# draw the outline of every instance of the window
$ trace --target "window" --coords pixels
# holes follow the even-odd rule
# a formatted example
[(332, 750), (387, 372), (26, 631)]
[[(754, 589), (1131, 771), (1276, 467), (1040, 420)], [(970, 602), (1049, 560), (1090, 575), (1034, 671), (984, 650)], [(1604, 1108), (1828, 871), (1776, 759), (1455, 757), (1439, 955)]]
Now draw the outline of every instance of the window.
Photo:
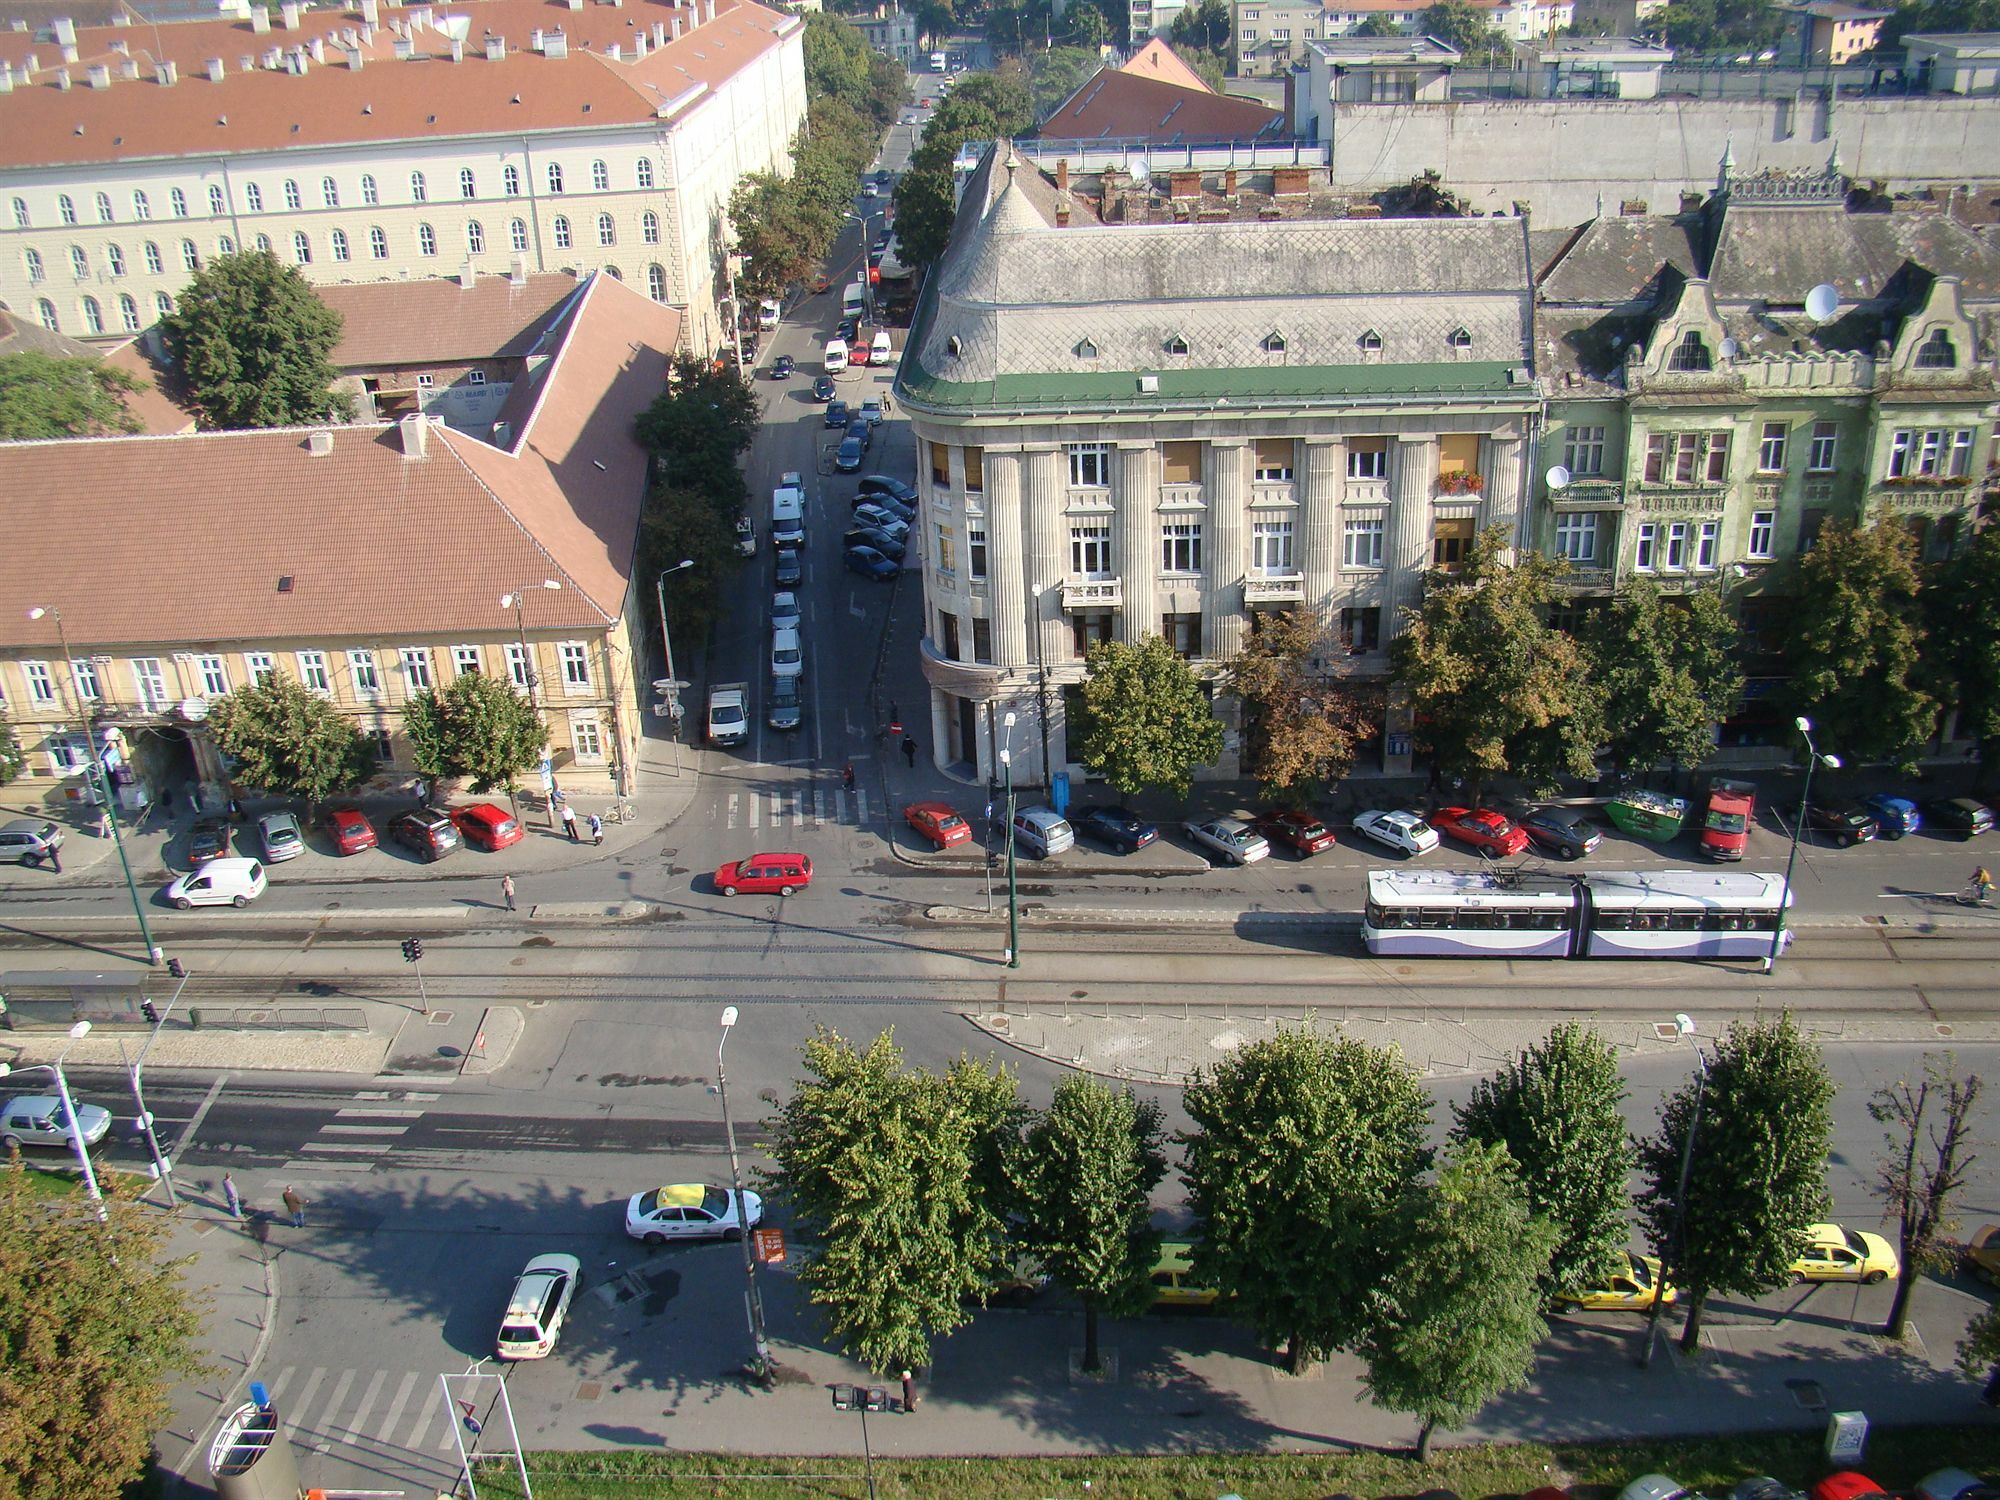
[(380, 227), (371, 227), (369, 234), (371, 257), (377, 259), (388, 259), (389, 249), (385, 231)]
[(559, 163), (550, 162), (547, 167), (547, 178), (548, 190), (550, 194), (561, 194), (563, 190), (563, 170)]
[(1080, 359), (1091, 360), (1098, 358), (1098, 349), (1093, 340), (1086, 337), (1073, 346), (1073, 353)]
[(360, 185), (363, 205), (376, 205), (379, 201), (378, 189), (375, 178), (371, 175), (363, 175)]
[(419, 373), (416, 378), (416, 383), (419, 391), (427, 394), (431, 392), (434, 386), (435, 376), (430, 373)]
[(987, 534), (982, 524), (968, 523), (968, 572), (971, 579), (984, 580), (988, 573)]
[(276, 672), (275, 659), (272, 653), (264, 652), (248, 652), (246, 656), (246, 668), (249, 680), (252, 684), (263, 684), (274, 678)]
[(1555, 549), (1556, 555), (1574, 564), (1585, 565), (1594, 563), (1597, 557), (1598, 514), (1594, 513), (1569, 513), (1558, 515), (1556, 520)]
[(1787, 424), (1780, 422), (1768, 422), (1763, 425), (1758, 454), (1758, 473), (1782, 473), (1784, 469), (1788, 430)]
[(1344, 522), (1342, 565), (1349, 568), (1380, 569), (1383, 565), (1383, 550), (1386, 528), (1386, 518), (1376, 517), (1350, 517)]
[(293, 237), (293, 251), (295, 263), (302, 265), (311, 264), (312, 256), (309, 238), (304, 231), (295, 231)]
[(570, 719), (571, 746), (579, 764), (603, 764), (605, 757), (604, 747), (600, 725), (595, 715), (573, 714)]
[(949, 486), (950, 480), (949, 445), (933, 441), (928, 444), (931, 481), (934, 486)]
[(1709, 483), (1725, 483), (1728, 477), (1731, 435), (1727, 430), (1708, 433), (1705, 438), (1706, 463), (1705, 478)]
[(433, 227), (427, 223), (419, 223), (418, 228), (418, 243), (420, 254), (428, 257), (437, 255), (437, 239)]
[(1377, 356), (1381, 354), (1383, 346), (1382, 338), (1373, 330), (1365, 330), (1358, 340), (1358, 346), (1364, 357)]
[(991, 621), (984, 618), (975, 618), (972, 622), (972, 660), (977, 663), (992, 664), (994, 659), (993, 655)]
[(642, 241), (650, 245), (660, 243), (660, 223), (658, 215), (652, 211), (646, 211), (642, 216)]
[(1775, 511), (1771, 510), (1752, 511), (1746, 556), (1755, 560), (1769, 560), (1773, 555), (1773, 548), (1775, 525)]
[(1689, 329), (1672, 351), (1669, 359), (1668, 370), (1676, 372), (1707, 372), (1713, 367), (1710, 353), (1700, 333)]
[(23, 228), (31, 227), (30, 213), (25, 199), (17, 196), (12, 199), (12, 210), (15, 227)]
[(320, 186), (323, 208), (339, 208), (339, 195), (338, 186), (335, 179), (330, 176), (324, 176)]
[(45, 279), (44, 266), (39, 252), (32, 248), (27, 248), (24, 253), (25, 267), (30, 283), (40, 283)]
[(46, 706), (56, 704), (57, 698), (53, 676), (47, 663), (40, 661), (25, 661), (20, 664), (27, 684), (30, 701), (35, 704)]
[(107, 245), (105, 250), (108, 270), (113, 277), (122, 277), (125, 273), (124, 253), (121, 246), (113, 244)]
[(1105, 611), (1081, 611), (1072, 617), (1073, 640), (1074, 654), (1079, 658), (1086, 657), (1093, 646), (1110, 641), (1113, 637), (1113, 622), (1111, 614)]
[(597, 231), (600, 245), (609, 247), (616, 243), (615, 223), (611, 214), (602, 212), (597, 219)]
[(566, 642), (559, 645), (558, 650), (563, 691), (570, 694), (587, 693), (590, 688), (590, 677), (587, 647), (582, 643)]
[(72, 245), (70, 249), (70, 257), (74, 275), (81, 280), (89, 277), (89, 264), (87, 254), (81, 246)]
[(1073, 523), (1070, 532), (1072, 554), (1071, 573), (1087, 578), (1104, 578), (1112, 575), (1111, 529), (1109, 523)]
[(60, 222), (65, 225), (75, 225), (77, 221), (76, 211), (72, 200), (68, 194), (59, 195), (58, 203)]
[(355, 693), (359, 697), (372, 698), (380, 695), (380, 680), (374, 653), (365, 649), (351, 649), (346, 653), (350, 676)]
[(515, 166), (510, 164), (503, 167), (502, 176), (503, 194), (507, 196), (518, 196), (521, 191), (521, 179), (519, 169)]
[(483, 227), (478, 221), (469, 221), (466, 227), (468, 253), (475, 254), (482, 254), (485, 249), (485, 239)]
[(173, 215), (178, 218), (185, 218), (188, 214), (188, 205), (185, 193), (179, 187), (170, 189), (169, 196), (170, 209)]
[(518, 644), (511, 643), (505, 646), (505, 652), (510, 683), (518, 690), (526, 691), (529, 685), (530, 670), (528, 657), (524, 648)]
[[(259, 232), (255, 239), (255, 247), (259, 252), (268, 253), (272, 252), (272, 243), (268, 235)], [(225, 255), (233, 253), (229, 239), (225, 238), (219, 241), (219, 253)]]
[(1891, 479), (1958, 477), (1969, 476), (1973, 435), (1971, 429), (1918, 431), (1901, 429), (1893, 434), (1888, 474)]
[(1270, 32), (1270, 40), (1275, 43), (1284, 43), (1290, 40), (1290, 28), (1273, 28)]
[(147, 194), (142, 190), (134, 190), (132, 196), (134, 216), (135, 220), (142, 221), (150, 220), (151, 216), (150, 203)]
[(1173, 650), (1184, 659), (1191, 659), (1201, 654), (1202, 616), (1197, 613), (1168, 614), (1163, 617), (1163, 635)]
[(599, 191), (607, 191), (609, 186), (609, 176), (607, 164), (603, 159), (593, 161), (591, 168), (592, 189)]
[(120, 294), (119, 299), (120, 320), (124, 331), (136, 333), (141, 328), (138, 303), (130, 294)]
[(518, 217), (509, 222), (509, 239), (511, 248), (517, 252), (525, 252), (528, 248), (528, 235), (526, 222)]
[(1695, 561), (1694, 566), (1699, 571), (1714, 571), (1717, 566), (1717, 553), (1720, 529), (1720, 521), (1711, 520), (1700, 522), (1698, 526)]
[(1730, 432), (1719, 431), (1708, 433), (1679, 432), (1649, 434), (1647, 441), (1647, 454), (1643, 475), (1645, 482), (1683, 484), (1726, 482), (1728, 475)]
[(647, 268), (647, 285), (649, 298), (657, 302), (662, 302), (666, 300), (667, 293), (666, 276), (663, 265), (652, 263)]
[(978, 446), (967, 446), (961, 450), (964, 467), (964, 488), (969, 495), (983, 493), (983, 448)]
[(1831, 421), (1815, 422), (1808, 453), (1807, 472), (1812, 473), (1822, 473), (1831, 472), (1835, 466), (1838, 429), (1838, 423)]
[(1271, 354), (1283, 354), (1287, 348), (1287, 340), (1282, 334), (1274, 331), (1266, 334), (1259, 347), (1265, 352)]
[(1246, 42), (1252, 43), (1256, 42), (1258, 34), (1256, 28), (1244, 28), (1242, 32), (1242, 40)]
[(198, 251), (193, 241), (185, 239), (181, 242), (181, 250), (185, 268), (190, 271), (197, 271), (200, 267)]
[(105, 331), (101, 307), (93, 297), (86, 296), (82, 300), (82, 308), (86, 331), (92, 334), (100, 334)]
[(1294, 572), (1294, 526), (1290, 520), (1259, 520), (1252, 523), (1251, 569), (1253, 573), (1266, 576), (1285, 576)]
[(467, 377), (469, 385), (475, 388), (485, 386), (488, 376), (484, 370), (474, 369), (468, 372)]
[(1387, 438), (1355, 438), (1349, 442), (1347, 458), (1347, 477), (1351, 479), (1380, 480), (1387, 478)]
[(481, 669), (481, 659), (480, 648), (475, 645), (459, 645), (452, 648), (452, 661), (455, 675), (460, 676), (478, 673)]
[(379, 726), (370, 726), (363, 731), (370, 744), (371, 749), (379, 764), (392, 764), (394, 759), (392, 737), (389, 729)]
[(1955, 348), (1944, 329), (1935, 329), (1918, 351), (1915, 360), (1915, 367), (1919, 369), (1954, 369), (1956, 362)]
[(37, 299), (37, 315), (42, 327), (52, 332), (60, 331), (58, 316), (53, 302), (47, 299)]
[(1110, 485), (1110, 446), (1105, 444), (1070, 444), (1067, 449), (1069, 465), (1069, 483), (1072, 488), (1104, 488)]
[(96, 663), (87, 657), (74, 662), (76, 690), (83, 701), (92, 702), (101, 701), (102, 691)]
[(412, 693), (431, 689), (433, 685), (429, 650), (425, 648), (403, 648), (400, 652), (400, 662), (407, 690)]
[(80, 735), (49, 735), (45, 742), (53, 774), (61, 776), (81, 771), (91, 754), (88, 737)]
[(1433, 567), (1448, 571), (1455, 571), (1462, 566), (1471, 549), (1475, 525), (1474, 519), (1468, 517), (1438, 520), (1433, 525)]
[(138, 658), (131, 661), (135, 687), (142, 705), (153, 711), (163, 710), (169, 702), (167, 682), (160, 660), (156, 658)]
[(1564, 440), (1564, 465), (1574, 477), (1603, 475), (1605, 439), (1605, 427), (1598, 426), (1578, 426), (1567, 429)]
[(1798, 551), (1802, 554), (1810, 551), (1815, 544), (1825, 524), (1827, 513), (1825, 507), (1809, 507), (1802, 512), (1799, 531)]
[(344, 230), (334, 228), (330, 237), (332, 259), (337, 262), (347, 262), (350, 258), (350, 250), (348, 238)]
[(1650, 572), (1655, 569), (1655, 554), (1658, 528), (1657, 523), (1646, 522), (1637, 526), (1634, 565), (1635, 571)]
[(197, 665), (204, 695), (210, 697), (220, 697), (229, 693), (230, 687), (224, 658), (218, 655), (203, 655), (198, 658)]
[(166, 316), (171, 314), (174, 310), (172, 297), (167, 293), (159, 292), (155, 294), (155, 308), (157, 316)]
[(1190, 350), (1186, 339), (1180, 335), (1176, 334), (1169, 337), (1166, 341), (1164, 347), (1165, 352), (1171, 356), (1185, 356)]
[[(941, 521), (934, 522), (934, 539), (933, 556), (939, 573), (954, 573), (956, 569), (956, 553), (953, 527)], [(947, 617), (951, 619), (955, 628), (955, 616)], [(956, 656), (955, 651), (946, 654)]]
[(1362, 655), (1380, 649), (1380, 609), (1373, 607), (1343, 608), (1340, 617), (1341, 635), (1351, 655)]
[(1197, 522), (1177, 522), (1166, 523), (1163, 528), (1162, 569), (1170, 573), (1199, 573), (1201, 569), (1201, 524)]
[(143, 256), (148, 272), (156, 275), (163, 274), (163, 259), (157, 242), (147, 241), (143, 248)]
[(94, 194), (95, 205), (98, 222), (108, 224), (116, 221), (109, 192), (99, 191)]
[(1166, 441), (1161, 445), (1162, 459), (1162, 484), (1194, 484), (1200, 481), (1201, 442), (1189, 440)]
[(208, 187), (207, 193), (209, 206), (209, 212), (213, 215), (223, 215), (226, 210), (225, 200), (222, 188), (218, 185), (213, 184)]
[(1254, 477), (1257, 481), (1272, 482), (1290, 482), (1293, 477), (1294, 444), (1292, 439), (1258, 439), (1254, 445)]
[(650, 190), (655, 186), (654, 166), (649, 158), (640, 158), (636, 164), (636, 184), (639, 189)]
[(569, 249), (572, 245), (572, 236), (570, 222), (566, 217), (559, 216), (553, 220), (552, 231), (554, 245), (559, 249)]
[(427, 186), (424, 172), (414, 170), (410, 175), (410, 190), (412, 202), (423, 203), (427, 201)]
[(459, 186), (461, 197), (465, 199), (472, 199), (477, 196), (475, 172), (471, 167), (460, 168), (459, 175)]
[(1689, 527), (1685, 522), (1669, 523), (1667, 529), (1665, 550), (1662, 566), (1665, 571), (1684, 571), (1686, 567), (1686, 551)]
[(261, 188), (258, 184), (252, 183), (245, 186), (245, 200), (249, 211), (260, 212), (263, 208), (263, 198)]
[(287, 179), (283, 184), (282, 190), (286, 209), (296, 211), (302, 208), (302, 196), (296, 181)]

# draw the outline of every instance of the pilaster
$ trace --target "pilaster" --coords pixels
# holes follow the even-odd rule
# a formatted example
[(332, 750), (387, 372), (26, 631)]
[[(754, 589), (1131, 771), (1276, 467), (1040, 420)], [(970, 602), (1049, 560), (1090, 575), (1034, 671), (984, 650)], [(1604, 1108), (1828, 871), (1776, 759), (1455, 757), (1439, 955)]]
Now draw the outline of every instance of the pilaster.
[(1225, 661), (1240, 652), (1245, 623), (1243, 607), (1244, 529), (1250, 491), (1251, 445), (1240, 441), (1209, 444), (1209, 479), (1203, 488), (1207, 499), (1207, 520), (1204, 527), (1203, 656)]
[(1429, 568), (1432, 544), (1431, 503), (1438, 471), (1438, 449), (1434, 437), (1428, 435), (1398, 435), (1391, 460), (1391, 506), (1386, 538), (1383, 637), (1385, 644), (1403, 632), (1403, 611), (1421, 604), (1424, 574)]
[(1017, 669), (1028, 664), (1022, 500), (1024, 459), (1019, 453), (988, 453), (986, 461), (986, 523), (989, 549), (990, 609), (995, 665)]
[(1039, 639), (1029, 638), (1030, 649), (1039, 648), (1034, 660), (1041, 666), (1068, 661), (1074, 649), (1061, 599), (1061, 584), (1067, 572), (1066, 457), (1058, 447), (1026, 450), (1026, 527), (1029, 630), (1039, 631)]
[(1117, 510), (1116, 554), (1114, 560), (1123, 590), (1123, 614), (1119, 626), (1119, 639), (1132, 642), (1161, 629), (1157, 597), (1159, 567), (1157, 519), (1155, 501), (1158, 494), (1158, 451), (1152, 443), (1119, 443), (1114, 476), (1114, 497)]
[(1331, 619), (1340, 555), (1340, 500), (1346, 448), (1343, 440), (1309, 440), (1301, 444), (1303, 455), (1299, 493), (1300, 567), (1304, 580), (1306, 605), (1323, 619)]

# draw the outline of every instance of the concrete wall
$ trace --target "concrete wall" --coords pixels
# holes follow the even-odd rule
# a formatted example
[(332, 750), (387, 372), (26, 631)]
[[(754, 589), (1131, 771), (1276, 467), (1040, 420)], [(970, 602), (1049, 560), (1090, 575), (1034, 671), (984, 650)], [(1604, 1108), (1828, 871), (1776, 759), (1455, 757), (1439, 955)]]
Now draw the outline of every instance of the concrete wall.
[(1362, 191), (1404, 183), (1429, 169), (1441, 173), (1445, 185), (1484, 212), (1503, 211), (1519, 199), (1544, 219), (1571, 224), (1593, 215), (1601, 192), (1609, 213), (1624, 199), (1646, 199), (1654, 212), (1673, 212), (1683, 191), (1711, 191), (1725, 146), (1733, 148), (1738, 172), (1823, 167), (1834, 146), (1848, 175), (1905, 190), (1967, 181), (2000, 157), (2000, 99), (1919, 98), (1595, 101), (1477, 100), (1438, 105), (1335, 105), (1319, 105), (1319, 136), (1333, 146), (1333, 178)]

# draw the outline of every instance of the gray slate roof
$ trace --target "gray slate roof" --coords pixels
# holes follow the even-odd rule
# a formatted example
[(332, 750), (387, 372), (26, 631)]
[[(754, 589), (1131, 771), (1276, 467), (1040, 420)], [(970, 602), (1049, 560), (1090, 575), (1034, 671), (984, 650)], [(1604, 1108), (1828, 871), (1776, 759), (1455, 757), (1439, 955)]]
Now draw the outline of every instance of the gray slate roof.
[(2000, 252), (1974, 232), (1938, 213), (1852, 213), (1804, 207), (1730, 206), (1725, 210), (1708, 279), (1723, 302), (1754, 301), (1801, 305), (1809, 289), (1822, 283), (1834, 285), (1845, 304), (1877, 296), (1906, 260), (1962, 278), (1968, 300), (2000, 298)]

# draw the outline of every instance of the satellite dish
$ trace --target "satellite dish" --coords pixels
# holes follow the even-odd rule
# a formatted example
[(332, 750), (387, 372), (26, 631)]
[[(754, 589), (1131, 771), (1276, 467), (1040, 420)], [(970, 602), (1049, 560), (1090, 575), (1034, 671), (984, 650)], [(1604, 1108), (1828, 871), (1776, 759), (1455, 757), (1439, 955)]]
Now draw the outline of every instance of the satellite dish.
[(1129, 159), (1128, 168), (1134, 185), (1147, 185), (1150, 180), (1150, 167), (1144, 155), (1134, 155)]
[(1734, 359), (1740, 351), (1740, 346), (1734, 338), (1725, 338), (1719, 345), (1720, 355), (1726, 359)]
[(1829, 284), (1821, 283), (1810, 290), (1805, 301), (1805, 311), (1815, 322), (1823, 322), (1830, 318), (1838, 308), (1839, 296), (1836, 288)]
[(1568, 487), (1572, 479), (1571, 471), (1565, 466), (1559, 464), (1550, 468), (1545, 475), (1548, 488), (1553, 491), (1560, 491)]

